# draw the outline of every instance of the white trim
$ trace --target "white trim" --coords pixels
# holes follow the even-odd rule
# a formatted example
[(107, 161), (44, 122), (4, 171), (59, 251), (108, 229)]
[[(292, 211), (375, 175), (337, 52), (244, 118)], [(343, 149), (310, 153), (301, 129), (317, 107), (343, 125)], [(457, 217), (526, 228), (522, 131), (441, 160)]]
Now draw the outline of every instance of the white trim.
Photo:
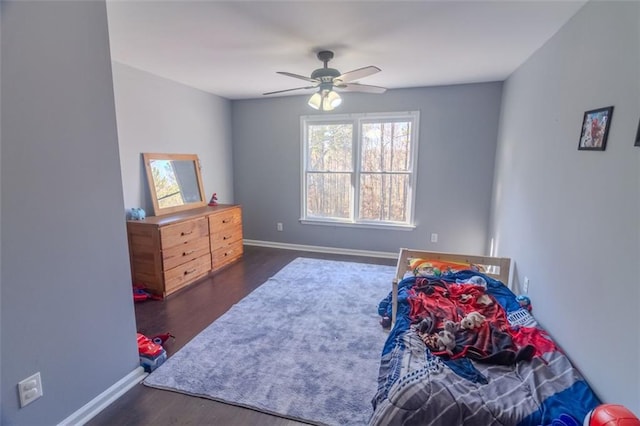
[(412, 127), (412, 131), (411, 135), (412, 139), (411, 166), (410, 193), (407, 195), (412, 224), (415, 224), (416, 217), (415, 213), (415, 209), (417, 194), (418, 155), (421, 134), (420, 133), (420, 111), (412, 111), (410, 115), (413, 117)]
[(306, 213), (306, 182), (305, 178), (307, 165), (306, 167), (307, 155), (306, 156), (307, 146), (306, 142), (307, 136), (306, 116), (300, 116), (300, 136), (301, 144), (300, 155), (301, 153), (300, 162), (300, 180), (301, 184), (300, 203), (300, 217), (304, 217)]
[(360, 256), (395, 259), (398, 257), (397, 252), (381, 252), (365, 250), (350, 249), (331, 247), (304, 245), (265, 241), (243, 239), (243, 245), (266, 247), (302, 251), (327, 253)]
[(390, 230), (411, 231), (415, 229), (416, 225), (396, 224), (389, 222), (378, 223), (372, 222), (358, 222), (334, 221), (317, 219), (299, 219), (299, 223), (309, 225), (332, 226), (343, 227), (364, 228), (373, 229)]
[[(362, 197), (360, 192), (361, 182), (361, 172), (362, 164), (361, 153), (362, 149), (361, 145), (362, 127), (362, 122), (357, 119), (353, 121), (352, 142), (352, 166), (350, 199), (352, 204), (350, 222), (357, 223), (360, 215), (360, 200)], [(305, 219), (310, 219), (305, 212)]]
[(143, 367), (138, 367), (124, 377), (69, 416), (58, 424), (58, 426), (68, 426), (66, 425), (80, 426), (86, 423), (115, 401), (126, 392), (143, 380), (148, 374), (144, 372)]

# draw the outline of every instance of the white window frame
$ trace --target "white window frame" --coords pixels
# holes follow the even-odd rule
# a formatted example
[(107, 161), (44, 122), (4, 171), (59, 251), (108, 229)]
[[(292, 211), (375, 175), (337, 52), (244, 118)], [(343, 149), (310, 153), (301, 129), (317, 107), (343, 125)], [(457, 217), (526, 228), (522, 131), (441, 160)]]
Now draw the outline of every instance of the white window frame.
[[(420, 116), (419, 111), (408, 111), (405, 112), (369, 113), (308, 115), (300, 117), (301, 139), (301, 214), (300, 223), (305, 224), (335, 226), (342, 226), (407, 230), (415, 229), (415, 205), (417, 174), (417, 164), (419, 140), (419, 128)], [(384, 120), (411, 121), (411, 149), (409, 185), (407, 192), (407, 204), (408, 222), (376, 221), (358, 220), (360, 204), (360, 184), (361, 164), (360, 151), (361, 129), (363, 123), (378, 122)], [(306, 216), (307, 208), (306, 178), (307, 172), (307, 153), (308, 149), (307, 128), (309, 124), (343, 124), (348, 123), (353, 124), (352, 141), (352, 164), (351, 207), (352, 217), (348, 219), (320, 218), (315, 217), (311, 218)]]

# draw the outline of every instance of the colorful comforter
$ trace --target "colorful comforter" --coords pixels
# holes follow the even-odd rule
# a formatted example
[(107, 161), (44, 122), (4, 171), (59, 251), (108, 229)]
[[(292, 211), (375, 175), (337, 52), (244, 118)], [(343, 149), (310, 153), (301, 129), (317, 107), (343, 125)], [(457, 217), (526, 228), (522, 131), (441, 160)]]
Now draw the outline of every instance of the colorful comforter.
[[(518, 425), (527, 426), (549, 425), (562, 414), (572, 416), (580, 425), (585, 415), (600, 403), (583, 378), (526, 309), (521, 308), (513, 293), (500, 282), (478, 272), (462, 271), (438, 279), (409, 277), (399, 283), (398, 317), (383, 349), (377, 391), (373, 401), (374, 412), (369, 425), (439, 425), (446, 426), (469, 425)], [(379, 312), (382, 316), (391, 314), (390, 295), (380, 303)], [(447, 332), (451, 332), (455, 342), (446, 346)], [(478, 322), (468, 321), (473, 316)]]

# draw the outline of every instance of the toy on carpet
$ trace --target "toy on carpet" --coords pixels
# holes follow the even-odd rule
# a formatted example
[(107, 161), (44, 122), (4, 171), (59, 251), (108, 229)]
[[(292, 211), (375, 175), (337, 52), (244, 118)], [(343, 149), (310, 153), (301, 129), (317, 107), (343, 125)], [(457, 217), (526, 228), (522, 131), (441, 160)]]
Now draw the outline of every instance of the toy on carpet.
[(217, 193), (213, 193), (213, 194), (209, 203), (207, 204), (210, 206), (216, 206), (218, 205), (217, 200)]
[(526, 309), (530, 312), (532, 310), (531, 301), (529, 297), (525, 295), (517, 295), (516, 300), (522, 308)]
[(583, 426), (640, 426), (640, 419), (636, 416), (628, 409), (622, 405), (614, 404), (602, 404), (589, 412), (585, 417), (583, 424)]
[(145, 371), (149, 373), (153, 371), (163, 363), (167, 358), (166, 352), (162, 345), (155, 343), (150, 339), (140, 333), (137, 333), (137, 342), (139, 354), (140, 364), (143, 367)]
[(478, 312), (474, 311), (469, 313), (461, 320), (460, 325), (461, 329), (472, 329), (481, 327), (484, 322), (486, 317)]

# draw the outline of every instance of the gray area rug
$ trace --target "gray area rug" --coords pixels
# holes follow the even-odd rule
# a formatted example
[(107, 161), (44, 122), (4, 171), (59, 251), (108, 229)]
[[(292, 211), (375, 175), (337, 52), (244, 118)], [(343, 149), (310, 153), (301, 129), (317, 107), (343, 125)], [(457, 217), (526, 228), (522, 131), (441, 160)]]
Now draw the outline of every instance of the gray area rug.
[(302, 258), (297, 258), (210, 325), (145, 379), (144, 385), (208, 398), (312, 423), (334, 425), (361, 425), (367, 423), (372, 412), (371, 400), (376, 391), (380, 356), (387, 334), (378, 323), (377, 304), (390, 292), (395, 267)]

